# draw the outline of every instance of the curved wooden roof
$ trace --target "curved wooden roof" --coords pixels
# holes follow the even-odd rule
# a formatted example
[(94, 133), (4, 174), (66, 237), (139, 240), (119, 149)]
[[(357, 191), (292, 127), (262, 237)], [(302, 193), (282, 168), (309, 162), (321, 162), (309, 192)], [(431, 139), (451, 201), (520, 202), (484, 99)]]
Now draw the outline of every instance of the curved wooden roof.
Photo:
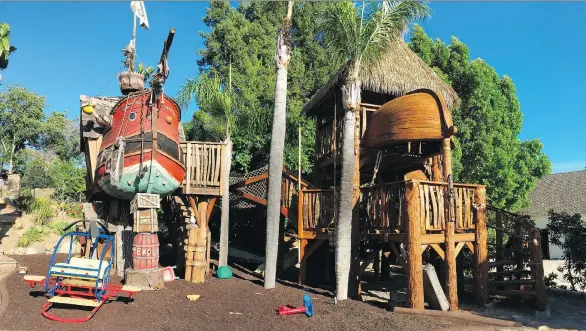
[(395, 143), (413, 141), (427, 141), (439, 140), (452, 137), (455, 131), (451, 114), (442, 96), (429, 89), (421, 89), (410, 92), (406, 95), (387, 102), (371, 115), (362, 143), (364, 148), (378, 148)]

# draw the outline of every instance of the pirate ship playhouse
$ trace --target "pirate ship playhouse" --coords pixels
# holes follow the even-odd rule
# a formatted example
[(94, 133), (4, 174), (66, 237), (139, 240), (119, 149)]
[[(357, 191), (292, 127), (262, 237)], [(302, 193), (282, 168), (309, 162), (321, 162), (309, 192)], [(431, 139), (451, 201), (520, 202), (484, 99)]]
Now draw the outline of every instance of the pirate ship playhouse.
[[(160, 266), (159, 259), (160, 252), (169, 251), (167, 264), (176, 265), (178, 271), (185, 271), (187, 281), (204, 282), (209, 270), (209, 232), (206, 224), (216, 199), (223, 191), (221, 183), (225, 173), (226, 149), (223, 143), (185, 141), (181, 123), (181, 111), (179, 105), (162, 90), (169, 73), (167, 59), (175, 32), (172, 28), (165, 42), (158, 66), (150, 81), (150, 88), (145, 88), (145, 69), (140, 65), (138, 71), (134, 70), (136, 53), (134, 38), (123, 51), (126, 57), (125, 64), (128, 70), (119, 74), (120, 89), (123, 96), (115, 97), (95, 97), (81, 96), (81, 145), (86, 157), (87, 183), (85, 214), (86, 220), (101, 220), (115, 236), (115, 246), (109, 253), (114, 255), (113, 268), (119, 276), (124, 276), (126, 283), (145, 290), (162, 288), (165, 269)], [(162, 209), (165, 217), (158, 218)]]

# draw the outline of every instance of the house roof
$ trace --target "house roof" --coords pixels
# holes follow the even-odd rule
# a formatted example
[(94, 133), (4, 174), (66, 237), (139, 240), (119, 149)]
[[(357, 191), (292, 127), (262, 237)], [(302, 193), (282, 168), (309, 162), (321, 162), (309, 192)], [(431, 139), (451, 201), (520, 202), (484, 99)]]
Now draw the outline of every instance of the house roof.
[(524, 212), (534, 217), (546, 216), (550, 208), (557, 212), (565, 212), (569, 214), (573, 214), (577, 213), (586, 214), (586, 170), (579, 171), (551, 174), (537, 181), (535, 188), (530, 194), (530, 206)]
[[(398, 96), (402, 96), (414, 90), (421, 89), (431, 89), (442, 96), (450, 109), (459, 106), (460, 100), (457, 94), (450, 85), (444, 82), (418, 55), (414, 53), (401, 38), (392, 40), (378, 62), (369, 66), (362, 66), (359, 75), (362, 82), (362, 89), (373, 92)], [(345, 77), (348, 64), (346, 64), (323, 86), (316, 92), (303, 108), (304, 113), (311, 114), (313, 109), (317, 107), (331, 94), (338, 83)]]

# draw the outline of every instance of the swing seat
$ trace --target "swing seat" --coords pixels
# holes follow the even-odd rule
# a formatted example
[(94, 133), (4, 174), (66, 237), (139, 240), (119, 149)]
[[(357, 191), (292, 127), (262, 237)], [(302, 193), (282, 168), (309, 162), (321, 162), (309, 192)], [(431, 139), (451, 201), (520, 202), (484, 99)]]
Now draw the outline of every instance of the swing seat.
[(100, 260), (82, 258), (72, 257), (68, 263), (56, 263), (50, 270), (51, 275), (84, 279), (89, 279), (93, 280), (97, 279), (103, 279), (106, 271), (110, 264), (108, 261), (103, 260), (100, 268)]

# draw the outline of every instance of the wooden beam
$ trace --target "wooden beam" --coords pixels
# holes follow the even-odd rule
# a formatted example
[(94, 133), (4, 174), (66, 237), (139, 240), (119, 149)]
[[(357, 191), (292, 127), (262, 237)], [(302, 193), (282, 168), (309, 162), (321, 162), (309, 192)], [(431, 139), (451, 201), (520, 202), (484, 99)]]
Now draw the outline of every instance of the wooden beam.
[(376, 251), (371, 252), (365, 259), (361, 265), (359, 275), (361, 275), (363, 274), (370, 263), (372, 263), (375, 257), (379, 252), (379, 250), (374, 250)]
[(459, 253), (466, 243), (464, 242), (461, 242), (457, 243), (455, 250), (456, 258), (459, 254)]
[[(419, 310), (400, 307), (396, 307), (393, 309), (393, 313), (398, 313), (416, 315), (423, 315), (438, 318), (444, 318), (468, 321), (470, 323), (474, 325), (479, 324), (493, 325), (505, 327), (518, 327), (523, 326), (517, 322), (495, 319), (476, 315), (467, 313), (442, 311), (428, 309), (426, 310)], [(479, 330), (480, 328), (475, 327), (474, 330)]]
[(305, 260), (311, 256), (315, 251), (325, 240), (321, 239), (316, 239), (318, 240), (314, 240), (311, 244), (308, 244), (305, 250), (304, 256), (303, 259)]
[(209, 199), (209, 204), (207, 214), (208, 221), (210, 219), (213, 209), (217, 200), (217, 197), (213, 197)]
[(440, 244), (430, 244), (430, 245), (437, 253), (442, 259), (443, 260), (445, 260), (445, 255), (444, 250), (438, 245)]
[[(236, 194), (241, 196), (244, 198), (259, 204), (267, 206), (267, 200), (245, 192), (237, 192)], [(281, 206), (280, 211), (283, 216), (288, 218), (288, 210), (285, 206)]]
[(474, 245), (472, 242), (465, 242), (465, 246), (474, 254), (475, 254), (475, 250)]
[[(434, 244), (445, 243), (445, 235), (443, 234), (430, 234), (426, 235), (422, 235), (421, 238), (421, 244)], [(475, 234), (473, 233), (457, 233), (459, 234), (454, 234), (454, 241), (457, 242), (474, 242), (475, 240)]]
[(195, 218), (198, 225), (199, 227), (201, 223), (202, 225), (202, 220), (200, 216), (200, 213), (197, 207), (196, 201), (195, 200), (192, 196), (188, 196), (188, 200)]
[(217, 186), (198, 187), (193, 185), (188, 188), (184, 185), (182, 193), (188, 195), (186, 194), (193, 195), (199, 195), (216, 196), (220, 196), (220, 188), (221, 187)]

